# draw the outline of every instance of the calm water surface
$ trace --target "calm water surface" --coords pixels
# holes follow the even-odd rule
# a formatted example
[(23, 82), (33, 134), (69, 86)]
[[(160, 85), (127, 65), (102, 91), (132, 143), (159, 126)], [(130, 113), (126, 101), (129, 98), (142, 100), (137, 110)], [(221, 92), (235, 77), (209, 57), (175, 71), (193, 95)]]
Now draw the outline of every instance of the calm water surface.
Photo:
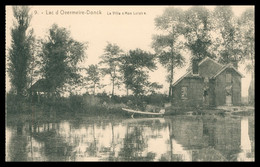
[(60, 120), (54, 118), (42, 120), (33, 120), (15, 125), (7, 123), (6, 130), (6, 161), (254, 161), (254, 117), (233, 117), (199, 116), (179, 116), (159, 118), (138, 118), (134, 119), (130, 118), (121, 119), (103, 118), (81, 116), (80, 118), (72, 118)]

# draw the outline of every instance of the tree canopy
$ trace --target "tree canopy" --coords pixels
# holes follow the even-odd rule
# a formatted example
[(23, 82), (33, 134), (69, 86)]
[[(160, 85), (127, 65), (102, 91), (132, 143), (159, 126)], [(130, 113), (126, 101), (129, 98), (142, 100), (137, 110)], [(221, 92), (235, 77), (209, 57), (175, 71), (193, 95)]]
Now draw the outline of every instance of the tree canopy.
[(187, 48), (191, 51), (192, 55), (192, 59), (197, 59), (195, 60), (201, 61), (203, 58), (208, 57), (215, 58), (215, 55), (211, 54), (209, 50), (209, 46), (212, 44), (210, 33), (210, 31), (212, 27), (210, 14), (209, 10), (204, 7), (196, 6), (198, 7), (192, 7), (186, 11), (185, 12), (183, 21), (184, 25), (182, 32), (182, 33), (186, 39), (186, 43), (185, 44)]
[(77, 66), (78, 62), (83, 60), (85, 56), (86, 45), (71, 38), (69, 31), (64, 28), (57, 27), (59, 26), (55, 24), (49, 29), (48, 39), (43, 42), (43, 52), (42, 56), (43, 60), (43, 74), (45, 79), (47, 80), (49, 91), (53, 92), (58, 90), (58, 89), (63, 87), (65, 83), (74, 83), (78, 82), (80, 77)]
[(149, 81), (149, 77), (148, 72), (156, 69), (156, 65), (154, 61), (155, 59), (155, 55), (144, 51), (138, 48), (134, 50), (130, 50), (128, 54), (123, 55), (121, 59), (122, 63), (121, 68), (123, 75), (123, 81), (127, 88), (128, 89), (132, 90), (135, 96), (143, 95), (145, 92), (145, 90), (151, 86), (158, 88), (162, 88), (160, 87), (156, 87), (155, 83), (150, 83)]
[(29, 7), (23, 6), (15, 7), (17, 6), (13, 7), (13, 12), (14, 18), (15, 18), (13, 27), (11, 30), (11, 36), (12, 38), (11, 43), (11, 47), (9, 51), (9, 58), (8, 56), (9, 64), (8, 71), (10, 75), (10, 79), (12, 86), (16, 91), (18, 96), (23, 96), (23, 92), (26, 91), (29, 82), (28, 78), (30, 61), (33, 53), (32, 52), (32, 45), (34, 40), (33, 31), (28, 30), (32, 16), (29, 12), (30, 11)]
[(95, 95), (95, 93), (96, 87), (101, 88), (102, 86), (101, 82), (100, 84), (101, 78), (101, 72), (97, 65), (95, 65), (91, 64), (91, 66), (90, 64), (88, 68), (86, 68), (87, 77), (86, 75), (85, 80), (86, 81), (88, 86), (93, 90), (93, 94)]
[(241, 46), (239, 40), (239, 31), (237, 23), (237, 18), (235, 17), (231, 7), (229, 6), (218, 6), (214, 9), (213, 14), (214, 26), (214, 30), (220, 34), (220, 36), (215, 40), (213, 45), (217, 46), (217, 47), (218, 61), (223, 64), (227, 64), (231, 63), (235, 66), (233, 67), (238, 67), (238, 63), (240, 60), (242, 55), (241, 54), (241, 49), (240, 51)]
[(255, 61), (255, 19), (254, 10), (251, 8), (250, 8), (245, 11), (242, 14), (238, 21), (240, 30), (239, 32), (241, 36), (240, 35), (241, 49), (243, 54), (242, 61), (244, 62), (248, 61), (248, 63), (246, 63), (246, 68), (247, 72), (252, 72), (254, 71)]
[(170, 97), (172, 92), (171, 90), (171, 86), (173, 82), (174, 72), (174, 68), (177, 67), (181, 67), (185, 64), (185, 60), (181, 53), (181, 49), (183, 48), (183, 43), (179, 41), (182, 34), (183, 21), (182, 21), (184, 14), (184, 13), (181, 9), (177, 8), (170, 7), (165, 9), (163, 14), (162, 15), (155, 18), (155, 25), (158, 30), (162, 31), (162, 33), (158, 35), (154, 35), (153, 37), (153, 41), (152, 46), (155, 51), (160, 63), (162, 64), (162, 66), (166, 68), (168, 73), (167, 78), (167, 83), (168, 81), (170, 85), (169, 88), (169, 95)]
[(121, 74), (119, 70), (120, 62), (121, 64), (120, 58), (123, 53), (122, 49), (116, 44), (113, 44), (108, 42), (107, 45), (104, 50), (104, 54), (99, 58), (103, 59), (99, 62), (100, 65), (104, 65), (105, 67), (102, 68), (103, 74), (105, 75), (109, 75), (112, 83), (112, 96), (114, 96), (114, 89), (115, 85), (119, 87), (121, 79)]

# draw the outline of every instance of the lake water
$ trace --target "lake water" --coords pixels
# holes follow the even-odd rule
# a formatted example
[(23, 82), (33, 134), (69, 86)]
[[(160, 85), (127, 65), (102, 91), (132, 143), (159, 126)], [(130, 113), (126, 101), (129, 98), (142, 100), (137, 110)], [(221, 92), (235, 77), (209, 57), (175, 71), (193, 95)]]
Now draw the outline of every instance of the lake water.
[(109, 118), (81, 116), (77, 118), (60, 119), (50, 118), (52, 119), (33, 120), (22, 123), (10, 124), (6, 124), (6, 161), (254, 161), (254, 117), (228, 117), (206, 116), (176, 116), (160, 118), (116, 118)]

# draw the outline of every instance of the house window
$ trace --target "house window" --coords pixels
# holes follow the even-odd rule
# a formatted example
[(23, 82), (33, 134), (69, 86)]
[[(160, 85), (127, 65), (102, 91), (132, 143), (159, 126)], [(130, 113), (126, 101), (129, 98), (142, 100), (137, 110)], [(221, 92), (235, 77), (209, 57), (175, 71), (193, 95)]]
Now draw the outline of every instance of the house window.
[(231, 79), (232, 81), (231, 76), (231, 75), (232, 74), (228, 73), (226, 75), (226, 81), (227, 83), (231, 83)]
[(187, 87), (182, 87), (181, 90), (181, 98), (183, 99), (187, 99)]

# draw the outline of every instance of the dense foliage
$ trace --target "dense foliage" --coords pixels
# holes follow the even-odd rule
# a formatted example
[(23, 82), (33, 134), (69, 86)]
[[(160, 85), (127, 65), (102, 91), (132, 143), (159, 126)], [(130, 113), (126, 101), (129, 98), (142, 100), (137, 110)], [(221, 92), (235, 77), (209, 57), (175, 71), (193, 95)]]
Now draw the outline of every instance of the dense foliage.
[(145, 92), (147, 87), (148, 87), (153, 83), (150, 83), (148, 79), (149, 77), (148, 72), (156, 69), (156, 65), (154, 61), (155, 57), (155, 55), (151, 54), (140, 49), (136, 49), (134, 50), (130, 50), (128, 54), (122, 56), (121, 61), (122, 63), (121, 68), (123, 72), (123, 77), (124, 83), (128, 89), (132, 90), (135, 96), (143, 95)]
[(59, 25), (54, 24), (49, 31), (48, 38), (47, 40), (43, 42), (43, 47), (42, 51), (43, 51), (42, 57), (43, 61), (43, 75), (47, 82), (48, 83), (47, 88), (50, 92), (54, 92), (58, 91), (58, 89), (63, 87), (65, 83), (75, 84), (79, 81), (80, 75), (76, 72), (79, 70), (77, 67), (78, 62), (83, 60), (85, 53), (85, 48), (86, 46), (82, 43), (75, 40), (71, 38), (69, 31), (64, 28), (57, 27)]
[(13, 12), (14, 18), (15, 18), (13, 27), (11, 30), (11, 35), (12, 39), (11, 43), (11, 47), (9, 51), (9, 56), (8, 58), (9, 62), (8, 67), (8, 71), (10, 76), (10, 80), (13, 88), (19, 97), (22, 97), (28, 86), (29, 81), (28, 77), (29, 73), (29, 67), (31, 58), (33, 53), (32, 54), (33, 50), (32, 47), (34, 39), (33, 32), (28, 30), (30, 23), (31, 19), (31, 15), (29, 13), (30, 9), (29, 8), (25, 6), (20, 6), (22, 7), (13, 7)]
[(123, 52), (117, 44), (108, 43), (104, 50), (104, 54), (101, 56), (99, 57), (102, 59), (99, 64), (106, 67), (103, 67), (102, 70), (104, 75), (109, 75), (110, 79), (112, 83), (112, 96), (114, 96), (114, 92), (115, 86), (119, 87), (121, 82), (121, 75), (119, 67), (121, 62), (120, 59), (121, 55)]

